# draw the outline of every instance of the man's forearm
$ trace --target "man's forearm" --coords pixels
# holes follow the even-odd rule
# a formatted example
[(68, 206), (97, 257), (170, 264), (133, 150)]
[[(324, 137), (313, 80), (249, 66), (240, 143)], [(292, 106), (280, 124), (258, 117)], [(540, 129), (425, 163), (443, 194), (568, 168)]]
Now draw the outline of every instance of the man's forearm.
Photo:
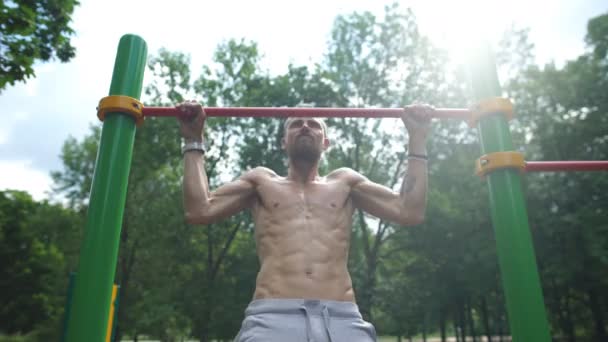
[[(408, 158), (407, 171), (404, 177), (400, 194), (403, 201), (403, 205), (406, 213), (416, 218), (423, 219), (426, 210), (427, 192), (427, 161), (417, 157)], [(424, 138), (411, 138), (408, 151), (409, 155), (423, 156), (427, 156), (426, 146)]]
[(203, 209), (209, 198), (209, 188), (208, 181), (204, 165), (204, 155), (198, 151), (189, 151), (184, 154), (184, 167), (183, 190), (185, 215), (188, 220), (197, 216), (197, 214)]

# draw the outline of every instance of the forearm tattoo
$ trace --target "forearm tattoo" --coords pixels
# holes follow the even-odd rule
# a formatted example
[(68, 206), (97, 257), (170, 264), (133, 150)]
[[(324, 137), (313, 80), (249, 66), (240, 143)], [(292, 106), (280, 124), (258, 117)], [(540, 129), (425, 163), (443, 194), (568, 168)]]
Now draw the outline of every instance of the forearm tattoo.
[(407, 175), (405, 181), (405, 193), (409, 193), (414, 189), (416, 182), (416, 178), (415, 176)]

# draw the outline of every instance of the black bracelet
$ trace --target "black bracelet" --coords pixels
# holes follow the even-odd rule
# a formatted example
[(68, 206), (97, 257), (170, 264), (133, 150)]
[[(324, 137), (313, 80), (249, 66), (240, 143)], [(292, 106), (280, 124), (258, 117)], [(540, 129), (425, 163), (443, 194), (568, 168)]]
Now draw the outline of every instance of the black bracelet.
[(413, 154), (408, 154), (408, 158), (419, 159), (428, 160), (428, 156), (427, 155)]

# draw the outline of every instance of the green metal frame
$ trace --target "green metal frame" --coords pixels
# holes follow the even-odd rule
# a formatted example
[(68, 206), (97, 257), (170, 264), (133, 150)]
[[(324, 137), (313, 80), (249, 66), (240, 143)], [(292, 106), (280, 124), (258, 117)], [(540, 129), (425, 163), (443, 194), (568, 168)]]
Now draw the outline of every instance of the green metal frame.
[[(91, 193), (84, 240), (81, 251), (79, 268), (73, 295), (73, 307), (69, 311), (67, 341), (74, 342), (88, 341), (103, 342), (105, 337), (117, 256), (135, 133), (135, 121), (130, 115), (123, 113), (109, 113), (104, 121)], [(496, 237), (499, 262), (504, 286), (511, 332), (514, 342), (550, 342), (549, 329), (521, 185), (519, 171), (506, 169), (492, 172), (486, 177), (490, 195), (491, 211)], [(109, 95), (124, 95), (139, 99), (141, 93), (147, 52), (146, 43), (139, 37), (125, 34), (120, 41)], [(513, 143), (505, 115), (497, 114), (480, 118), (478, 126), (482, 154), (513, 150)], [(472, 74), (472, 85), (476, 99), (480, 100), (501, 95), (495, 63), (487, 45), (472, 63), (477, 69)]]
[[(80, 262), (73, 296), (73, 306), (70, 312), (67, 337), (68, 342), (80, 342), (84, 341), (101, 342), (105, 340), (121, 230), (136, 127), (134, 117), (119, 113), (108, 113), (104, 120), (90, 197), (84, 239), (80, 253)], [(143, 39), (134, 35), (125, 35), (120, 39), (109, 95), (124, 95), (139, 99), (142, 91), (143, 79), (147, 56), (147, 46)]]
[[(499, 262), (506, 301), (511, 333), (514, 342), (547, 342), (551, 341), (540, 281), (528, 221), (528, 217), (522, 190), (520, 172), (516, 169), (502, 169), (489, 173), (486, 177), (489, 193), (492, 219), (495, 232)], [(502, 96), (495, 63), (490, 47), (483, 43), (471, 61), (471, 79), (475, 99), (479, 101), (493, 97)], [(502, 112), (480, 118), (478, 125), (479, 136), (482, 154), (504, 151), (514, 151), (513, 144), (506, 116)]]

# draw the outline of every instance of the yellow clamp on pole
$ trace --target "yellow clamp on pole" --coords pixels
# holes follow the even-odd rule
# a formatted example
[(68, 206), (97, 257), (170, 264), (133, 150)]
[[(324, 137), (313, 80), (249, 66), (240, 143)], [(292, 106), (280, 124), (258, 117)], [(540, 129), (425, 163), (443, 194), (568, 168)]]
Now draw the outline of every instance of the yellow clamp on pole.
[(507, 98), (495, 97), (483, 100), (478, 103), (471, 108), (471, 117), (469, 123), (469, 127), (474, 127), (477, 123), (480, 118), (487, 115), (492, 114), (500, 113), (504, 114), (507, 120), (511, 120), (514, 116), (513, 105), (511, 101)]
[(513, 168), (519, 169), (522, 173), (525, 169), (525, 162), (522, 152), (507, 151), (505, 152), (496, 152), (487, 154), (480, 157), (476, 162), (476, 174), (483, 178), (489, 173), (498, 169)]
[(138, 126), (144, 123), (144, 118), (142, 110), (144, 105), (136, 99), (128, 96), (111, 95), (101, 99), (97, 108), (97, 115), (100, 120), (103, 121), (107, 113), (115, 112), (116, 113), (124, 113), (133, 116)]

